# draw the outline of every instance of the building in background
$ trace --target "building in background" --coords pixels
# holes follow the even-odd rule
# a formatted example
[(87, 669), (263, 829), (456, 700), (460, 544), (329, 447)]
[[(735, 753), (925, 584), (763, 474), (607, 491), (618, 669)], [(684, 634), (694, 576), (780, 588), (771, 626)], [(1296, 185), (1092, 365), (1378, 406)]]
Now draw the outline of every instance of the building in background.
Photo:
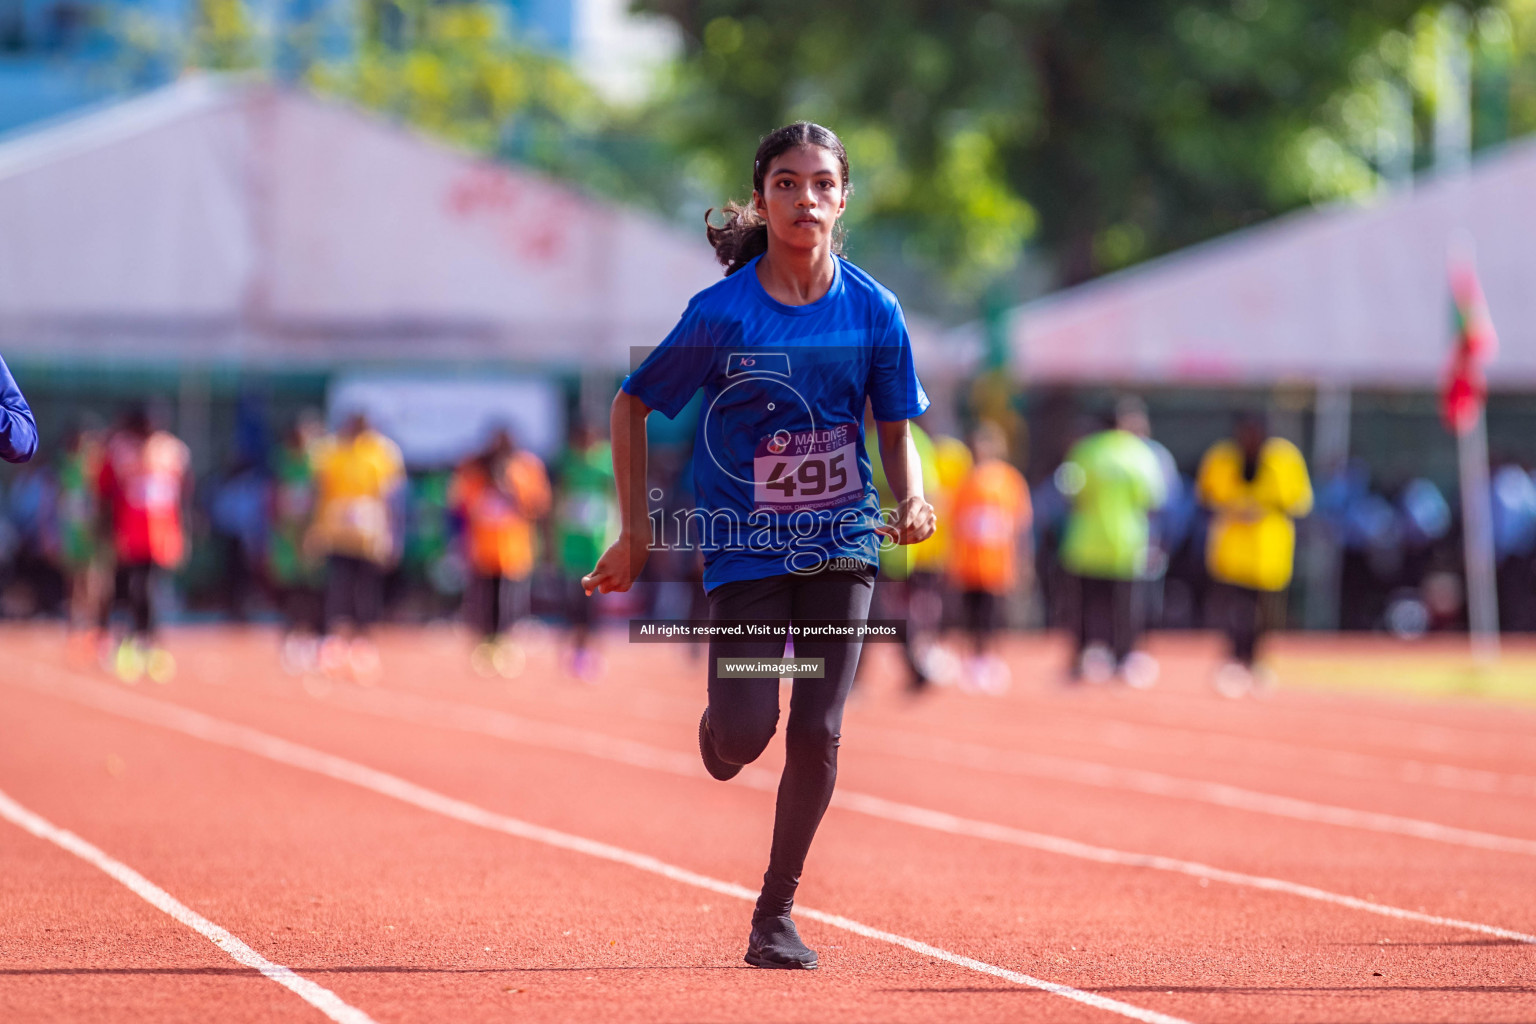
[[(169, 83), (187, 66), (201, 26), (208, 20), (212, 0), (0, 0), (0, 133), (36, 123), (112, 99)], [(491, 0), (505, 9), (508, 30), (525, 43), (563, 58), (608, 101), (628, 105), (644, 99), (681, 46), (677, 28), (663, 18), (629, 13), (625, 0)], [(248, 0), (241, 9), (249, 20), (254, 62), (285, 82), (299, 79), (311, 61), (345, 59), (369, 30), (387, 36), (394, 4), (387, 0)]]

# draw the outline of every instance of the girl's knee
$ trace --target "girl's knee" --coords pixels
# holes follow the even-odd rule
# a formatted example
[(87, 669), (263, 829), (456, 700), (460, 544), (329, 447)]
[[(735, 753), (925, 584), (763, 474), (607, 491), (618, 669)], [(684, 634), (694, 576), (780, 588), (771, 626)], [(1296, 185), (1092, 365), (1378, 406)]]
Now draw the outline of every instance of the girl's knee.
[(810, 724), (792, 723), (786, 731), (786, 756), (792, 759), (799, 759), (803, 758), (815, 760), (834, 758), (840, 741), (840, 732), (821, 722)]
[(718, 719), (712, 710), (710, 718), (710, 734), (713, 739), (716, 752), (722, 760), (732, 764), (744, 765), (755, 761), (765, 750), (772, 738), (776, 729), (776, 718), (766, 720), (734, 719)]

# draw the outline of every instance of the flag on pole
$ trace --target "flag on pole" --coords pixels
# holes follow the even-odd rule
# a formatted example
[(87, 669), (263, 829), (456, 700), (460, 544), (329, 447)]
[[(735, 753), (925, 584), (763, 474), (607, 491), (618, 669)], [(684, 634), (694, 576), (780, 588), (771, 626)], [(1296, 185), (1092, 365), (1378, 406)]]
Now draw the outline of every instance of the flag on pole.
[(1442, 399), (1442, 414), (1447, 427), (1458, 435), (1464, 435), (1474, 426), (1483, 411), (1487, 390), (1483, 366), (1495, 354), (1497, 339), (1484, 296), (1474, 268), (1469, 260), (1458, 260), (1451, 266), (1450, 277), (1454, 345)]

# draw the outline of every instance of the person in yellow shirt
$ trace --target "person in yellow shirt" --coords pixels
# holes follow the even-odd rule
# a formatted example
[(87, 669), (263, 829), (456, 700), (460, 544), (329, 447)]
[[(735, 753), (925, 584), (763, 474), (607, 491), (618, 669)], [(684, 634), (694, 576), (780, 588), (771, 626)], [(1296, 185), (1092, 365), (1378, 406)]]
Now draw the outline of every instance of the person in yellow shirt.
[(390, 500), (405, 480), (404, 461), (396, 444), (371, 427), (364, 412), (349, 413), (336, 433), (317, 442), (313, 452), (315, 508), (305, 547), (326, 561), (324, 642), (321, 649), (321, 668), (330, 674), (348, 673), (365, 680), (378, 672), (378, 655), (368, 636), (381, 611), (384, 572), (396, 559), (396, 525)]
[(477, 671), (488, 676), (493, 671), (509, 678), (519, 674), (525, 662), (520, 649), (507, 638), (508, 631), (526, 611), (529, 601), (528, 585), (535, 559), (535, 523), (549, 511), (551, 492), (545, 466), (536, 454), (518, 448), (507, 429), (498, 429), (486, 449), (459, 467), (450, 485), (448, 501), (451, 512), (462, 522), (466, 562), (472, 576), (465, 606), (480, 641), (471, 660)]
[(1219, 618), (1230, 644), (1231, 661), (1218, 672), (1215, 686), (1223, 696), (1240, 697), (1253, 690), (1258, 643), (1275, 617), (1292, 576), (1295, 550), (1295, 520), (1310, 513), (1313, 495), (1304, 460), (1296, 446), (1281, 438), (1268, 436), (1262, 417), (1248, 413), (1238, 419), (1233, 438), (1216, 443), (1204, 456), (1196, 479), (1197, 498), (1212, 514), (1206, 553), (1207, 569), (1220, 588)]
[(949, 561), (950, 578), (961, 594), (966, 628), (973, 644), (963, 681), (981, 692), (999, 693), (1006, 689), (1011, 679), (1007, 665), (992, 652), (992, 641), (999, 624), (1003, 603), (1030, 572), (1030, 534), (1032, 507), (1027, 485), (1018, 470), (1007, 461), (1007, 439), (1001, 427), (990, 421), (981, 421), (973, 437), (974, 464), (952, 497), (953, 532), (950, 536)]

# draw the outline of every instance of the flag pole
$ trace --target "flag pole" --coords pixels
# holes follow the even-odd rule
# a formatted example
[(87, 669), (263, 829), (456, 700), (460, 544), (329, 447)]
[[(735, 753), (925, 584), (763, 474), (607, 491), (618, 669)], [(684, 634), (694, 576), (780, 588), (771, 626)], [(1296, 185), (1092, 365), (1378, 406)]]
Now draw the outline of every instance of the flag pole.
[(1480, 409), (1469, 429), (1458, 432), (1458, 455), (1462, 502), (1470, 642), (1474, 660), (1484, 663), (1496, 661), (1500, 653), (1500, 640), (1492, 524), (1489, 461), (1485, 411)]

